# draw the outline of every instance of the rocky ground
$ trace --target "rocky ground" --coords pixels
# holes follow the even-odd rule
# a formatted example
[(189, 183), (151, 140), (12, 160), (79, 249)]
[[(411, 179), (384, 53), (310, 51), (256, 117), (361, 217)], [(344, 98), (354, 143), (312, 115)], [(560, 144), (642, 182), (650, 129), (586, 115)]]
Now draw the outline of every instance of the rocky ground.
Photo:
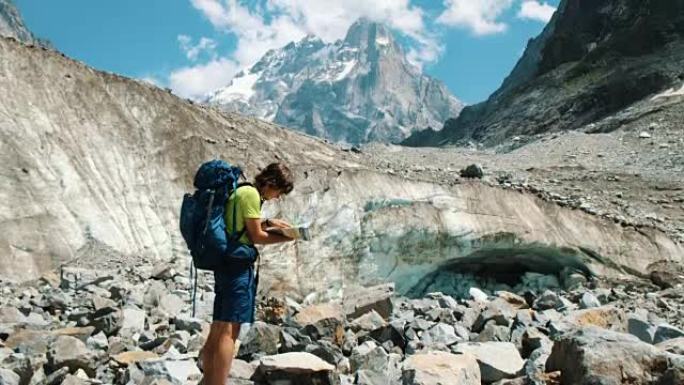
[(534, 193), (544, 199), (608, 218), (626, 226), (648, 226), (661, 229), (674, 239), (684, 242), (684, 94), (673, 89), (672, 95), (650, 98), (616, 115), (585, 127), (581, 130), (515, 138), (495, 148), (482, 148), (472, 142), (470, 147), (436, 148), (413, 148), (379, 145), (370, 145), (361, 149), (375, 167), (412, 178), (454, 184), (467, 182), (459, 176), (459, 170), (474, 162), (483, 168), (485, 183)]
[[(533, 274), (510, 292), (482, 282), (457, 298), (438, 292), (412, 299), (395, 295), (392, 284), (349, 290), (339, 300), (313, 304), (314, 294), (303, 298), (262, 298), (256, 314), (258, 321), (242, 332), (240, 347), (231, 374), (231, 384), (546, 384), (626, 383), (635, 384), (681, 384), (684, 379), (684, 275), (662, 289), (647, 281), (609, 282), (578, 277), (557, 277)], [(197, 358), (208, 331), (213, 294), (210, 274), (200, 274), (197, 297), (197, 318), (191, 317), (191, 278), (188, 271), (176, 269), (179, 263), (155, 266), (141, 261), (139, 265), (95, 270), (66, 265), (58, 274), (48, 274), (39, 280), (18, 286), (4, 283), (0, 287), (0, 384), (193, 384), (202, 380)], [(464, 276), (460, 281), (477, 283)]]
[[(653, 267), (651, 274), (615, 282), (578, 276), (547, 276), (529, 273), (517, 285), (507, 285), (464, 274), (434, 278), (455, 280), (453, 293), (431, 293), (428, 282), (417, 299), (396, 296), (391, 285), (349, 291), (341, 298), (321, 303), (315, 299), (328, 296), (261, 298), (256, 323), (244, 331), (229, 383), (238, 384), (615, 384), (684, 384), (684, 268), (667, 264)], [(94, 246), (57, 272), (20, 285), (0, 282), (0, 384), (193, 384), (202, 381), (197, 359), (208, 331), (213, 297), (211, 274), (199, 275), (196, 318), (191, 316), (192, 279), (183, 260), (154, 265), (144, 259), (122, 261), (119, 255)], [(604, 217), (630, 227), (656, 226), (674, 238), (684, 239), (684, 141), (677, 112), (682, 104), (675, 104), (607, 133), (577, 132), (517, 139), (497, 148), (412, 149), (378, 145), (349, 150), (351, 156), (377, 170), (446, 184), (483, 183), (533, 193), (546, 200)], [(482, 166), (483, 182), (472, 182), (459, 171), (473, 162)], [(600, 124), (584, 131), (601, 131)]]

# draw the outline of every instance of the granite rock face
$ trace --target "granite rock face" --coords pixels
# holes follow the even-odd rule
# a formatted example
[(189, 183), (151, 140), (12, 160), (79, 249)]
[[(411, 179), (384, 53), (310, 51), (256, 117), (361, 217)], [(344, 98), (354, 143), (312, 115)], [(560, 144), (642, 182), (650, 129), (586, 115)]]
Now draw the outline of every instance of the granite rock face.
[[(603, 0), (588, 2), (580, 0), (562, 0), (557, 11), (542, 33), (528, 43), (527, 49), (512, 72), (499, 89), (484, 102), (465, 108), (459, 117), (447, 121), (441, 131), (428, 130), (418, 133), (405, 141), (406, 144), (418, 146), (477, 141), (490, 145), (498, 144), (508, 138), (528, 136), (544, 132), (578, 129), (624, 109), (634, 103), (672, 87), (680, 88), (684, 61), (684, 1)], [(615, 130), (617, 121), (609, 121), (591, 128), (593, 132)]]
[(457, 116), (463, 106), (446, 88), (441, 82), (425, 75), (407, 60), (402, 49), (386, 26), (362, 18), (352, 25), (344, 39), (328, 44), (313, 36), (309, 36), (298, 42), (291, 43), (282, 48), (268, 51), (254, 66), (239, 73), (228, 86), (215, 92), (206, 101), (211, 105), (216, 105), (227, 111), (234, 111), (268, 120), (281, 125), (335, 141), (356, 144), (371, 141), (393, 142), (400, 141), (417, 129), (441, 127), (446, 118)]
[(31, 32), (26, 27), (20, 14), (12, 0), (0, 0), (0, 36), (11, 37), (26, 43), (34, 43), (36, 40)]

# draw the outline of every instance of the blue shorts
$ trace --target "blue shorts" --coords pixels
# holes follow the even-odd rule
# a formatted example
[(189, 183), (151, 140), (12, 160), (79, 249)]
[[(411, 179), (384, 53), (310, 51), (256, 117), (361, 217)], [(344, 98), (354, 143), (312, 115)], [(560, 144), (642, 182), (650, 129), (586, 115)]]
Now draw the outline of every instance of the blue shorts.
[(215, 283), (215, 296), (213, 310), (213, 320), (218, 321), (242, 323), (254, 323), (256, 288), (256, 283), (253, 265), (246, 267), (236, 267), (228, 271), (214, 271)]

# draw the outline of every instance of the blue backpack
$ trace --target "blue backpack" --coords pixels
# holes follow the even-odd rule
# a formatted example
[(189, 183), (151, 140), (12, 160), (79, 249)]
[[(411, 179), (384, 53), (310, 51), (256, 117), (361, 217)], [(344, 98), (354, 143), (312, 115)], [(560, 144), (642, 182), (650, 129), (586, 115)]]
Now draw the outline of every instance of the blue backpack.
[(236, 232), (237, 210), (236, 204), (232, 214), (233, 226), (233, 231), (228, 237), (224, 216), (226, 203), (231, 194), (239, 187), (238, 182), (239, 178), (245, 176), (239, 167), (233, 166), (222, 160), (212, 160), (201, 165), (196, 174), (193, 183), (196, 189), (195, 194), (185, 194), (181, 207), (180, 218), (180, 229), (189, 249), (196, 269), (215, 271), (229, 270), (238, 264), (245, 265), (253, 264), (259, 253), (253, 245), (244, 244), (238, 241), (246, 229)]

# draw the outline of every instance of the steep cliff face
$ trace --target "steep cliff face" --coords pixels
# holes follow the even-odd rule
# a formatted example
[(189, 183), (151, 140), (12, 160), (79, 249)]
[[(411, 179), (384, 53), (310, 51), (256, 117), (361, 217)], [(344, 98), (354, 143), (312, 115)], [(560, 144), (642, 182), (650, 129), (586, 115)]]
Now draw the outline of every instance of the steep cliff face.
[(0, 41), (0, 93), (13, 96), (0, 100), (0, 162), (3, 166), (0, 176), (0, 275), (12, 279), (23, 279), (35, 277), (67, 260), (80, 257), (86, 254), (104, 262), (111, 258), (141, 257), (155, 259), (187, 255), (177, 225), (180, 200), (185, 190), (190, 192), (192, 176), (201, 162), (217, 156), (246, 167), (247, 176), (255, 175), (259, 166), (281, 159), (300, 172), (300, 167), (325, 167), (333, 164), (339, 167), (355, 167), (351, 155), (327, 146), (319, 140), (303, 136), (267, 123), (232, 115), (223, 115), (214, 110), (191, 104), (153, 86), (94, 70), (49, 50), (24, 45), (3, 37)]
[(384, 25), (361, 19), (351, 26), (344, 40), (328, 44), (313, 36), (289, 44), (283, 48), (267, 52), (259, 62), (237, 75), (229, 86), (217, 91), (208, 99), (208, 103), (226, 110), (251, 115), (330, 140), (357, 144), (372, 141), (393, 142), (402, 140), (414, 131), (428, 127), (441, 127), (445, 118), (457, 116), (463, 105), (438, 81), (420, 73), (419, 69), (409, 63), (405, 55), (389, 29)]
[(494, 145), (512, 136), (576, 129), (615, 113), (659, 91), (680, 85), (684, 79), (684, 1), (680, 0), (601, 0), (595, 1), (563, 0), (554, 16), (540, 36), (530, 41), (524, 54), (512, 72), (499, 89), (485, 102), (466, 108), (458, 118), (448, 120), (441, 132), (426, 131), (409, 138), (405, 143), (411, 145), (435, 145), (453, 143), (470, 139)]
[(26, 28), (19, 12), (11, 0), (0, 0), (0, 36), (12, 37), (24, 42), (29, 43), (35, 42), (35, 39), (30, 31)]

